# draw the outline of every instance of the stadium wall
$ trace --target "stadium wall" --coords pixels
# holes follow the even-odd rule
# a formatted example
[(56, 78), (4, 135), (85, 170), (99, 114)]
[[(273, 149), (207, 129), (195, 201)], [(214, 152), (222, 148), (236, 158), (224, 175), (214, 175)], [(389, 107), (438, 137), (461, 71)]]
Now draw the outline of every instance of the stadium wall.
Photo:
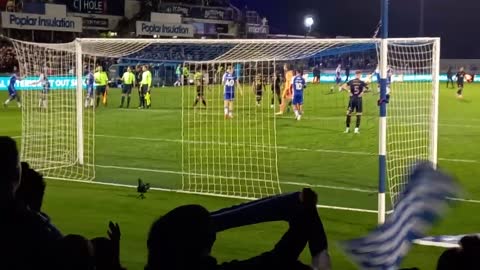
[[(51, 90), (62, 89), (75, 89), (76, 85), (76, 80), (74, 76), (50, 76), (49, 80), (51, 84)], [(394, 82), (410, 82), (427, 81), (431, 81), (431, 76), (425, 75), (403, 74), (405, 75), (396, 75), (392, 78)], [(31, 83), (38, 81), (38, 78), (34, 77), (28, 77), (21, 81), (17, 81), (16, 85), (18, 90), (40, 90), (42, 89), (40, 85), (32, 86)], [(330, 83), (335, 82), (335, 73), (321, 73), (321, 82)], [(0, 76), (0, 91), (6, 91), (10, 76)], [(313, 73), (308, 73), (304, 75), (308, 83), (313, 81)], [(440, 81), (447, 82), (447, 74), (440, 74)], [(376, 82), (375, 76), (372, 77), (372, 82)], [(369, 76), (371, 74), (365, 73), (363, 77)], [(353, 74), (349, 77), (353, 79), (354, 75)], [(477, 74), (476, 77), (480, 78), (480, 74)], [(344, 81), (346, 78), (344, 75), (343, 77)]]

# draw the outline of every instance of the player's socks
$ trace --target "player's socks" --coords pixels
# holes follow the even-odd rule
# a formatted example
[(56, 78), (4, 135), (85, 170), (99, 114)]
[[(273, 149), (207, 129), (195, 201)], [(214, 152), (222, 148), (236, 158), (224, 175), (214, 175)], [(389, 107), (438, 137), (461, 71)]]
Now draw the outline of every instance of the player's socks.
[(47, 108), (48, 106), (48, 101), (49, 100), (45, 99), (43, 101), (43, 108)]
[(224, 107), (224, 113), (226, 116), (229, 115), (229, 108), (228, 107)]
[(207, 104), (205, 100), (202, 100), (203, 105), (206, 107), (207, 107)]
[(130, 104), (131, 98), (129, 95), (127, 98), (127, 108), (129, 108)]
[(346, 120), (346, 127), (349, 128), (350, 128), (351, 120), (351, 116), (349, 115), (347, 115)]
[(125, 100), (125, 96), (122, 96), (121, 99), (121, 103), (120, 107), (121, 109), (124, 105)]
[(100, 101), (100, 97), (97, 96), (96, 101), (96, 107), (99, 107)]
[(229, 119), (230, 118), (233, 118), (233, 113), (231, 110), (228, 114)]
[(197, 97), (197, 99), (195, 101), (193, 106), (196, 107), (196, 105), (197, 105), (199, 101)]
[(357, 115), (356, 118), (356, 128), (358, 129), (360, 127), (361, 121), (361, 115)]

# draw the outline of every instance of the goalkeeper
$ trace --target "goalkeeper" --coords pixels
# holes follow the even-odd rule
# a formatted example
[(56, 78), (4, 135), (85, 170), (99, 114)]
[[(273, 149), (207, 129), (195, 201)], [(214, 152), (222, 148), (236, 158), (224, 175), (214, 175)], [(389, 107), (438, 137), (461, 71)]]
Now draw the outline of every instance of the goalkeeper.
[(289, 64), (285, 64), (284, 66), (285, 78), (284, 90), (282, 96), (282, 101), (280, 107), (280, 111), (275, 115), (283, 115), (284, 112), (287, 107), (288, 106), (287, 112), (290, 108), (292, 104), (292, 101), (293, 93), (291, 88), (291, 84), (294, 77), (293, 71), (290, 65)]
[[(155, 222), (151, 229), (147, 244), (149, 250), (147, 270), (160, 269), (177, 269), (258, 270), (270, 269), (285, 270), (314, 269), (331, 269), (326, 233), (316, 208), (317, 196), (311, 189), (304, 189), (303, 191), (266, 198), (210, 213), (203, 207), (196, 205), (189, 205), (176, 208)], [(218, 265), (216, 259), (209, 255), (216, 238), (216, 234), (229, 229), (273, 221), (285, 221), (289, 223), (289, 228), (272, 250), (255, 257), (246, 260), (229, 262)], [(301, 263), (298, 258), (308, 243), (312, 259), (312, 268)]]
[(151, 95), (152, 75), (147, 64), (142, 67), (143, 74), (142, 72), (142, 79), (140, 83), (140, 104), (139, 109), (151, 108)]

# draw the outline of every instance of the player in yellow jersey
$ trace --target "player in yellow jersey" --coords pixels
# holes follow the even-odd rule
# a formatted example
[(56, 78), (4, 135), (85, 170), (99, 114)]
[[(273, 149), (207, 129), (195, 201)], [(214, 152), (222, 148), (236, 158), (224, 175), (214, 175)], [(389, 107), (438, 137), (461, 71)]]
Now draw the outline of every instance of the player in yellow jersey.
[(277, 113), (277, 115), (282, 115), (284, 112), (287, 105), (287, 103), (290, 108), (292, 101), (293, 93), (291, 88), (291, 84), (294, 76), (294, 74), (289, 64), (285, 64), (284, 67), (285, 76), (285, 80), (284, 89), (282, 95), (282, 102), (280, 106), (280, 112)]

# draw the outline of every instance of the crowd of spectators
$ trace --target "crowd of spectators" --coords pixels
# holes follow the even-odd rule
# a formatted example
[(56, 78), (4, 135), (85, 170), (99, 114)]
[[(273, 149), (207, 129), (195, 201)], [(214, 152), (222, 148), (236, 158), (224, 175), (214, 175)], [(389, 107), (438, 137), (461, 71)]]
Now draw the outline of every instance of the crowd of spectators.
[(340, 63), (344, 69), (348, 65), (351, 69), (355, 69), (374, 70), (376, 67), (378, 62), (377, 58), (375, 54), (365, 54), (362, 53), (358, 54), (351, 54), (338, 56), (338, 55), (322, 57), (311, 60), (310, 65), (314, 66), (318, 65), (320, 67), (324, 69), (335, 69)]
[(9, 73), (13, 71), (13, 66), (18, 66), (18, 62), (16, 58), (15, 49), (11, 46), (7, 46), (0, 44), (0, 73)]

